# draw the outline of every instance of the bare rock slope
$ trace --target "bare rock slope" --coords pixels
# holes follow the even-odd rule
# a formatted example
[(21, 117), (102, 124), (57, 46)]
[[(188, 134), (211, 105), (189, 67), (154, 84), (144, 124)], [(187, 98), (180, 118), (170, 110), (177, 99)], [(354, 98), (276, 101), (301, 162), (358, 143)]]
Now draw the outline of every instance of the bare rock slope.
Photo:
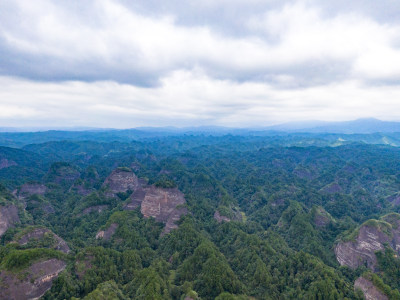
[(127, 192), (128, 190), (135, 191), (139, 186), (139, 181), (136, 175), (128, 168), (118, 168), (112, 172), (106, 179), (103, 184), (103, 188), (107, 189), (106, 190), (106, 196), (111, 197), (116, 196), (117, 193), (122, 192)]
[(354, 232), (352, 236), (349, 240), (340, 242), (336, 245), (335, 250), (336, 257), (340, 265), (344, 265), (354, 269), (360, 266), (365, 265), (374, 271), (376, 270), (377, 258), (374, 252), (384, 250), (385, 244), (390, 246), (398, 254), (400, 254), (400, 215), (394, 213), (383, 217), (382, 220), (370, 220), (361, 225), (358, 230)]
[(51, 288), (52, 282), (59, 274), (59, 273), (65, 269), (66, 265), (64, 261), (56, 259), (49, 259), (43, 261), (37, 262), (31, 265), (28, 269), (24, 270), (24, 276), (22, 277), (17, 274), (3, 270), (0, 274), (0, 281), (3, 285), (0, 289), (0, 299), (18, 300), (33, 299), (39, 299), (45, 292)]
[(18, 198), (20, 199), (24, 199), (32, 195), (44, 195), (47, 191), (48, 190), (46, 186), (42, 184), (38, 183), (27, 183), (23, 185), (22, 185), (19, 190), (18, 193)]
[(373, 283), (367, 279), (363, 277), (359, 277), (355, 282), (354, 284), (354, 288), (356, 289), (360, 289), (363, 293), (366, 300), (388, 300), (388, 297), (381, 292), (377, 287), (375, 287)]
[(106, 230), (102, 230), (97, 233), (96, 235), (96, 239), (102, 239), (106, 241), (108, 241), (115, 233), (118, 227), (118, 224), (114, 223), (112, 223)]
[(69, 253), (70, 249), (66, 242), (60, 237), (47, 228), (34, 228), (33, 230), (29, 231), (21, 236), (17, 241), (20, 245), (25, 245), (29, 243), (31, 241), (37, 241), (43, 239), (47, 236), (53, 239), (53, 244), (52, 242), (51, 248), (58, 250), (59, 250), (65, 253)]
[(176, 221), (178, 221), (181, 216), (187, 214), (187, 209), (183, 206), (186, 202), (183, 193), (176, 188), (162, 188), (154, 186), (145, 186), (138, 189), (131, 195), (129, 203), (124, 208), (128, 210), (133, 210), (140, 206), (140, 210), (144, 217), (153, 217), (158, 221), (166, 224), (163, 233), (169, 233), (172, 229), (177, 228)]
[(12, 204), (5, 206), (0, 206), (0, 236), (2, 236), (8, 229), (9, 228), (14, 226), (14, 224), (20, 222), (20, 220), (18, 214), (18, 210), (16, 206)]

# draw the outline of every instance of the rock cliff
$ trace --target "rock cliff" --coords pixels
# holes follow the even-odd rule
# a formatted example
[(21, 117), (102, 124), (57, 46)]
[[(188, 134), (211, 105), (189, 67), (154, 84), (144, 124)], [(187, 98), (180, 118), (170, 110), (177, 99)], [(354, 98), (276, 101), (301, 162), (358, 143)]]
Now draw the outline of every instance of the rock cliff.
[(99, 231), (96, 235), (96, 239), (102, 239), (106, 241), (110, 239), (113, 236), (116, 231), (118, 227), (118, 224), (114, 223), (113, 223), (105, 230)]
[(20, 220), (18, 214), (18, 210), (16, 206), (11, 204), (10, 205), (4, 206), (0, 206), (0, 236), (2, 236), (7, 230), (9, 228), (14, 226), (14, 224), (20, 222)]
[(18, 198), (20, 199), (24, 199), (30, 196), (35, 195), (44, 195), (47, 191), (48, 190), (46, 186), (42, 184), (36, 183), (27, 183), (23, 185), (22, 185), (18, 191)]
[(372, 282), (363, 277), (359, 277), (355, 282), (354, 284), (354, 288), (356, 289), (360, 289), (363, 293), (364, 296), (366, 300), (388, 300), (388, 297), (381, 292), (381, 291), (377, 289)]
[(138, 189), (131, 195), (129, 203), (124, 208), (128, 210), (132, 210), (139, 207), (144, 217), (153, 217), (158, 221), (166, 224), (164, 229), (163, 234), (168, 233), (173, 229), (178, 227), (175, 223), (181, 216), (187, 214), (187, 209), (183, 206), (186, 202), (183, 194), (176, 188), (163, 188), (152, 186), (145, 186)]
[(382, 218), (382, 220), (370, 220), (366, 222), (357, 229), (347, 241), (342, 241), (337, 244), (335, 248), (336, 257), (340, 265), (345, 265), (353, 269), (355, 269), (360, 266), (365, 265), (369, 268), (374, 271), (376, 270), (377, 259), (375, 255), (376, 251), (384, 250), (385, 244), (390, 246), (398, 254), (400, 254), (400, 215), (396, 214), (390, 214)]
[(238, 221), (242, 221), (243, 217), (241, 212), (236, 209), (228, 208), (228, 214), (226, 215), (222, 215), (220, 211), (217, 209), (214, 214), (214, 219), (219, 223), (223, 222)]
[(47, 237), (49, 237), (54, 240), (53, 241), (49, 247), (61, 251), (65, 253), (69, 253), (70, 249), (66, 242), (60, 237), (47, 228), (35, 228), (20, 236), (16, 242), (20, 244), (21, 245), (25, 245), (33, 241), (38, 241), (42, 240)]
[(139, 181), (136, 175), (128, 168), (117, 168), (107, 177), (102, 186), (107, 190), (105, 194), (109, 197), (114, 197), (117, 193), (122, 192), (126, 192), (129, 190), (134, 191), (140, 186)]
[(6, 159), (7, 158), (0, 158), (0, 169), (2, 169), (7, 168), (12, 166), (16, 166), (18, 164), (15, 161)]
[(66, 265), (64, 261), (56, 259), (50, 259), (43, 261), (34, 263), (26, 270), (24, 270), (24, 276), (22, 277), (15, 273), (3, 270), (0, 274), (0, 280), (1, 284), (0, 293), (0, 299), (18, 300), (33, 299), (39, 299), (45, 292), (51, 288), (53, 280), (58, 277), (59, 273), (65, 269)]

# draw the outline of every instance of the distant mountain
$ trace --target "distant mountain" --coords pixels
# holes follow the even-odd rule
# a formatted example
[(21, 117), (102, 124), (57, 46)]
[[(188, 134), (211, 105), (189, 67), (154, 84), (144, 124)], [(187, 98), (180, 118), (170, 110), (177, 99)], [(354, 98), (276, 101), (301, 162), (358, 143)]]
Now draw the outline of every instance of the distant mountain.
[(310, 121), (308, 122), (296, 122), (277, 125), (266, 128), (266, 129), (273, 130), (293, 132), (325, 133), (334, 133), (357, 134), (365, 134), (381, 132), (381, 133), (400, 132), (400, 122), (381, 121), (377, 119), (371, 118), (364, 118), (351, 121), (337, 122)]

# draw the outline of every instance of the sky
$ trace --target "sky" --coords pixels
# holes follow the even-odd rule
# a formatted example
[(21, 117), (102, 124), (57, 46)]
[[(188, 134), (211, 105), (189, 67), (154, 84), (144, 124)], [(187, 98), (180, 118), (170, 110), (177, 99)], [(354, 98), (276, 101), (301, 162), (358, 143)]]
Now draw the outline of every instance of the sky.
[(0, 127), (77, 127), (128, 128), (144, 126), (202, 126), (257, 127), (295, 121), (321, 120), (326, 121), (340, 121), (373, 117), (383, 120), (400, 121), (400, 0), (370, 0), (302, 0), (296, 1), (274, 0), (148, 0), (144, 1), (120, 0), (0, 0)]

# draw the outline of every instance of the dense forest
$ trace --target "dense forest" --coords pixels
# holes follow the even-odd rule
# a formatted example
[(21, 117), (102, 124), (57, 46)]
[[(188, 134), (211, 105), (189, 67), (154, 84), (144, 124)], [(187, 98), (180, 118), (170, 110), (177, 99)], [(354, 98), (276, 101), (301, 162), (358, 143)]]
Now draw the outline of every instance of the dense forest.
[(213, 134), (152, 134), (119, 132), (71, 133), (50, 132), (0, 134), (0, 201), (0, 299), (144, 299), (400, 299), (400, 160), (399, 135), (366, 134), (362, 135), (246, 133)]

